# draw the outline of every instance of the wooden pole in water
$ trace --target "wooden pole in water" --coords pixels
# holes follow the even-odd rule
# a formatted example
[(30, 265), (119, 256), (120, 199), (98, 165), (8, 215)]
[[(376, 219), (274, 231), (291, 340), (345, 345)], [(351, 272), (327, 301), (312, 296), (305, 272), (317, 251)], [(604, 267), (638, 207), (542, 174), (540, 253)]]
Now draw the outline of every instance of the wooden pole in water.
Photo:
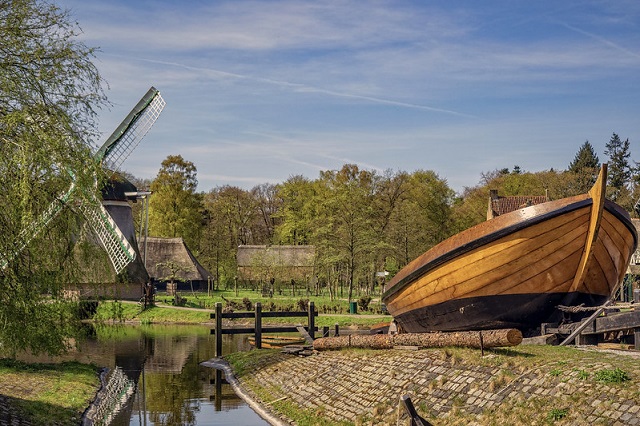
[(262, 318), (261, 303), (256, 301), (255, 306), (255, 349), (261, 349), (262, 324)]
[(311, 339), (315, 339), (315, 308), (314, 303), (315, 302), (311, 301), (308, 304), (308, 332), (311, 337)]
[(215, 306), (215, 357), (221, 357), (222, 355), (222, 302), (217, 302)]

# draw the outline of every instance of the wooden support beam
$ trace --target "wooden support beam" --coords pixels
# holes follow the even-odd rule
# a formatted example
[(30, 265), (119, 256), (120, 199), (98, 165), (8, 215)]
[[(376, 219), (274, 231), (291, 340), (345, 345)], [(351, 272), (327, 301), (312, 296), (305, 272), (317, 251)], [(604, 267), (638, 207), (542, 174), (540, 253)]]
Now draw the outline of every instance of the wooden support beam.
[(403, 395), (400, 399), (400, 404), (409, 417), (411, 426), (432, 426), (432, 424), (418, 414), (412, 402), (410, 397), (407, 395)]
[(215, 326), (215, 353), (216, 357), (221, 357), (222, 355), (222, 302), (217, 302), (215, 306), (216, 317)]
[(314, 340), (304, 327), (301, 325), (300, 325), (296, 327), (297, 331), (304, 337), (307, 344), (312, 345), (314, 344)]
[(256, 349), (262, 349), (262, 316), (261, 303), (257, 302), (255, 305), (255, 345)]

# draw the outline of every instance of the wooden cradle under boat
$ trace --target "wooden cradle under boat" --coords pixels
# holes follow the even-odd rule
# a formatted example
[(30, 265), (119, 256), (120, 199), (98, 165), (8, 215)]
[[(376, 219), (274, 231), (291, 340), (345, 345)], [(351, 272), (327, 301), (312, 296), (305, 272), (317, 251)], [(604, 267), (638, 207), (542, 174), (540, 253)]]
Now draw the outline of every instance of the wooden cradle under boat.
[(588, 193), (532, 206), (499, 216), (459, 233), (437, 245), (411, 262), (394, 276), (383, 295), (383, 302), (403, 330), (409, 332), (451, 331), (507, 328), (532, 329), (556, 315), (558, 305), (571, 306), (582, 304), (586, 306), (599, 306), (611, 297), (622, 281), (637, 243), (637, 235), (628, 213), (615, 203), (604, 198), (606, 186), (606, 164), (604, 164), (595, 184)]
[[(279, 348), (290, 345), (296, 345), (305, 344), (305, 340), (304, 337), (296, 336), (271, 336), (261, 335), (261, 344), (262, 348), (266, 349), (273, 348)], [(248, 339), (250, 344), (255, 347), (255, 337), (251, 335)]]

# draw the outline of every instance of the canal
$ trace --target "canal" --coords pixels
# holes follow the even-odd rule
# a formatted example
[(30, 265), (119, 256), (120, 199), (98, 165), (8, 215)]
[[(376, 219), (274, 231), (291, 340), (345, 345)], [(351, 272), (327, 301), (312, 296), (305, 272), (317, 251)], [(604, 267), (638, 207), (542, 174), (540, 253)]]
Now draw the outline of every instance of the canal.
[[(215, 383), (216, 371), (199, 364), (215, 356), (214, 338), (210, 333), (210, 328), (203, 326), (151, 325), (123, 326), (101, 326), (93, 329), (90, 338), (81, 344), (79, 349), (59, 358), (25, 357), (25, 361), (44, 362), (73, 360), (108, 368), (112, 372), (117, 371), (130, 386), (131, 391), (125, 402), (120, 405), (117, 415), (109, 416), (108, 424), (112, 426), (131, 425), (149, 426), (154, 425), (216, 425), (251, 426), (268, 424), (237, 396), (229, 385), (223, 383), (217, 387)], [(223, 354), (251, 349), (246, 335), (223, 335)]]

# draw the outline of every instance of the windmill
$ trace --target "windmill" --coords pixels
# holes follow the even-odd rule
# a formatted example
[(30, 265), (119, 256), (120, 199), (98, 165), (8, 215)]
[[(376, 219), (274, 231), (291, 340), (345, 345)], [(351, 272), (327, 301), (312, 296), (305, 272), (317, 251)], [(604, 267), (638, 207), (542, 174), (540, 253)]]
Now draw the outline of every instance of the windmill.
[[(20, 233), (12, 251), (0, 256), (0, 270), (5, 269), (10, 262), (56, 217), (65, 206), (70, 206), (74, 208), (85, 218), (105, 249), (116, 272), (120, 272), (131, 262), (135, 259), (136, 252), (105, 208), (95, 195), (94, 188), (81, 188), (75, 181), (73, 172), (69, 171), (72, 178), (72, 182), (68, 190), (58, 196), (39, 217), (24, 229)], [(165, 105), (164, 100), (157, 89), (152, 86), (101, 147), (94, 155), (94, 160), (104, 168), (113, 171), (117, 170), (138, 145), (155, 122)]]

